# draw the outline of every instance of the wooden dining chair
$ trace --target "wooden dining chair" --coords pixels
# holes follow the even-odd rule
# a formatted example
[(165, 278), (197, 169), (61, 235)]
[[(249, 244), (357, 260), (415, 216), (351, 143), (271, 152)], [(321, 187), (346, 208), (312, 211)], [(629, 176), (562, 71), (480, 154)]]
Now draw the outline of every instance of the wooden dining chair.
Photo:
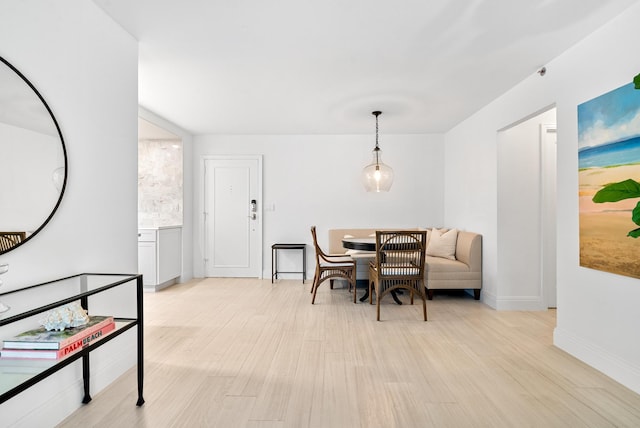
[(11, 249), (26, 239), (26, 232), (0, 232), (0, 251), (7, 251)]
[(415, 293), (422, 298), (424, 321), (427, 321), (426, 294), (424, 282), (426, 247), (426, 231), (376, 231), (376, 259), (370, 262), (369, 269), (369, 301), (372, 305), (373, 292), (375, 291), (377, 311), (377, 320), (380, 321), (380, 304), (383, 297), (388, 294), (400, 289), (408, 290), (412, 305)]
[(316, 227), (312, 225), (311, 230), (315, 250), (316, 264), (315, 272), (311, 292), (313, 293), (312, 304), (314, 304), (316, 296), (317, 290), (320, 284), (326, 280), (330, 280), (330, 287), (333, 288), (333, 279), (340, 278), (347, 280), (349, 285), (349, 290), (353, 289), (355, 294), (356, 282), (356, 264), (352, 257), (342, 254), (338, 255), (334, 254), (327, 254), (322, 251), (317, 242)]

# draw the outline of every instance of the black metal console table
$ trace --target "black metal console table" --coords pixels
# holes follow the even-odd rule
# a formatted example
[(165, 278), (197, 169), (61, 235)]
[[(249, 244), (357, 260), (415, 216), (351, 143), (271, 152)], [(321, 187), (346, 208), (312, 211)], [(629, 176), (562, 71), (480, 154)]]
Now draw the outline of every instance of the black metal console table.
[[(303, 278), (302, 282), (306, 281), (306, 244), (295, 244), (277, 243), (272, 245), (272, 275), (271, 282), (274, 283), (274, 278), (277, 279), (279, 273), (303, 273)], [(290, 271), (286, 272), (278, 270), (278, 250), (302, 250), (302, 271)]]
[[(83, 308), (89, 310), (89, 299), (97, 298), (99, 294), (117, 287), (135, 287), (137, 305), (135, 318), (118, 317), (114, 314), (98, 314), (102, 315), (113, 315), (116, 325), (115, 330), (96, 340), (75, 353), (57, 360), (0, 359), (0, 373), (11, 373), (11, 376), (4, 376), (8, 381), (0, 383), (0, 404), (17, 395), (77, 360), (82, 358), (84, 393), (82, 403), (88, 403), (91, 399), (89, 387), (90, 369), (90, 352), (132, 328), (137, 326), (137, 353), (138, 395), (136, 406), (144, 405), (143, 392), (143, 280), (140, 274), (107, 274), (85, 273), (11, 291), (0, 294), (0, 301), (9, 306), (10, 310), (0, 315), (0, 327), (7, 326), (12, 323), (32, 317), (35, 325), (37, 315), (66, 304), (79, 300)], [(8, 329), (0, 329), (0, 339), (5, 339), (3, 331)]]

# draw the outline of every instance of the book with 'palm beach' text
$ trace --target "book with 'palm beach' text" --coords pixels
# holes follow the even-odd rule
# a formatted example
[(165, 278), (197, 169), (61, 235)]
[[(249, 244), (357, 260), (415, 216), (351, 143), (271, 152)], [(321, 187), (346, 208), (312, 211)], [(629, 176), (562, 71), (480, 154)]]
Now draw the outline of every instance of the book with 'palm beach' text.
[(52, 359), (59, 359), (72, 354), (82, 349), (115, 329), (115, 321), (103, 326), (99, 329), (87, 334), (82, 335), (70, 343), (59, 349), (19, 349), (3, 348), (0, 352), (0, 359)]
[(80, 326), (66, 329), (62, 331), (48, 331), (43, 327), (23, 332), (12, 338), (3, 341), (3, 348), (8, 349), (54, 350), (61, 350), (70, 344), (77, 342), (77, 340), (90, 335), (115, 321), (112, 316), (90, 316), (87, 324)]

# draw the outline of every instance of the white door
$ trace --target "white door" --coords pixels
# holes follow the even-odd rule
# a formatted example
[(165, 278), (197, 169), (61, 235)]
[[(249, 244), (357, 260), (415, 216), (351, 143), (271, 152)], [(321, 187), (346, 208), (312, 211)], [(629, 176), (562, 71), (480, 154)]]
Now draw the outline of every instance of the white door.
[(262, 244), (261, 173), (261, 160), (259, 156), (238, 158), (218, 157), (204, 159), (204, 213), (205, 277), (261, 277)]

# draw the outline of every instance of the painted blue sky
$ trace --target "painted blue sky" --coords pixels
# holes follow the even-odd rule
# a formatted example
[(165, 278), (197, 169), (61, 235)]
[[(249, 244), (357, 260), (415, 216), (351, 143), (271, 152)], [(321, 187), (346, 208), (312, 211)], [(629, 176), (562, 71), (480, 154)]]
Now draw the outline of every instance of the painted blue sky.
[(640, 136), (640, 90), (634, 89), (634, 85), (630, 83), (586, 102), (578, 106), (578, 149), (611, 143), (633, 137)]

